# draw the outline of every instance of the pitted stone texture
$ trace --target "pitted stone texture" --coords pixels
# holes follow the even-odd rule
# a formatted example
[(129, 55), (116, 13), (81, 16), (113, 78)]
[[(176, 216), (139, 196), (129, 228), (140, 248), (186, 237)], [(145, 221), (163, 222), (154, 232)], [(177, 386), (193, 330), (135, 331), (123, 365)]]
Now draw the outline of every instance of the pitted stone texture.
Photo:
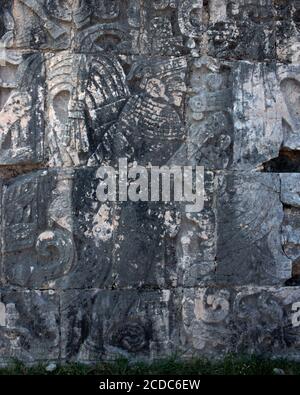
[(186, 57), (147, 58), (129, 57), (125, 60), (120, 56), (92, 55), (75, 55), (68, 52), (63, 52), (56, 54), (48, 54), (46, 62), (47, 77), (47, 114), (46, 147), (49, 166), (63, 167), (85, 165), (97, 165), (105, 161), (115, 162), (125, 157), (131, 160), (138, 160), (139, 164), (146, 164), (150, 162), (154, 165), (166, 164), (183, 144), (185, 136), (184, 117), (183, 111), (186, 89), (187, 61)]
[[(0, 298), (0, 364), (13, 357), (29, 362), (44, 360), (79, 360), (88, 362), (117, 357), (144, 358), (165, 356), (180, 349), (186, 355), (216, 356), (228, 352), (247, 352), (295, 358), (300, 355), (298, 331), (291, 324), (291, 305), (299, 301), (300, 267), (300, 231), (299, 176), (288, 172), (299, 171), (300, 130), (299, 1), (265, 0), (75, 0), (2, 0), (0, 6), (0, 225), (1, 232)], [(100, 202), (101, 165), (118, 166), (120, 158), (127, 158), (130, 170), (135, 165), (152, 166), (173, 165), (201, 165), (205, 167), (205, 198), (203, 211), (187, 213), (186, 204), (142, 201)], [(130, 187), (137, 185), (130, 179)]]
[(80, 1), (38, 0), (7, 0), (3, 6), (2, 15), (4, 22), (3, 34), (9, 32), (13, 34), (15, 47), (21, 48), (44, 49), (64, 49), (71, 48), (76, 51), (83, 52), (115, 52), (121, 54), (134, 54), (174, 56), (189, 52), (189, 37), (203, 32), (204, 28), (205, 11), (202, 0), (187, 0), (183, 1), (173, 0), (157, 0), (145, 2), (141, 0), (84, 0)]
[(287, 1), (283, 0), (274, 1), (275, 5), (277, 18), (276, 31), (276, 40), (277, 56), (278, 60), (282, 62), (299, 63), (300, 57), (300, 4), (298, 0), (291, 0)]
[[(299, 280), (299, 271), (300, 249), (300, 212), (299, 208), (291, 207), (287, 207), (284, 211), (284, 220), (283, 225), (282, 232), (284, 251), (287, 256), (293, 261), (293, 272), (292, 285), (297, 285), (293, 282)], [(291, 282), (289, 280), (288, 284)]]
[(63, 294), (61, 306), (62, 316), (62, 358), (66, 360), (95, 361), (102, 359), (113, 359), (121, 356), (129, 358), (144, 358), (164, 356), (171, 354), (174, 350), (175, 344), (172, 344), (172, 339), (175, 335), (176, 329), (174, 325), (174, 311), (171, 294), (169, 290), (157, 291), (138, 291), (134, 290), (122, 291), (105, 291), (97, 290), (85, 291), (68, 291)]
[(87, 164), (89, 158), (100, 142), (104, 132), (112, 124), (116, 122), (121, 111), (129, 97), (130, 93), (126, 83), (126, 76), (117, 57), (77, 55), (64, 51), (59, 53), (47, 53), (46, 58), (47, 82), (47, 108), (46, 117), (47, 121), (46, 136), (46, 149), (49, 166), (60, 167), (69, 167)]
[[(220, 62), (212, 58), (204, 56), (193, 61), (190, 83), (191, 87), (187, 113), (188, 125), (187, 137), (188, 149), (188, 157), (209, 169), (252, 170), (259, 170), (263, 168), (263, 164), (279, 156), (279, 152), (283, 148), (287, 150), (299, 150), (299, 124), (300, 120), (298, 111), (300, 70), (298, 65), (290, 65), (243, 62)], [(285, 171), (282, 165), (280, 171)]]
[[(3, 240), (2, 227), (0, 227), (0, 247), (1, 251), (0, 264), (0, 286), (4, 285), (3, 284), (3, 244)], [(2, 203), (3, 195), (3, 180), (0, 176), (0, 215), (1, 221), (2, 223), (3, 213)]]
[(293, 174), (281, 174), (281, 188), (282, 186), (281, 199), (283, 204), (288, 206), (292, 206), (300, 209), (300, 174), (295, 173)]
[(182, 319), (181, 342), (184, 350), (189, 350), (188, 354), (193, 355), (197, 354), (212, 357), (219, 357), (227, 353), (245, 353), (258, 354), (268, 357), (299, 358), (300, 341), (299, 328), (294, 325), (293, 318), (295, 311), (292, 304), (298, 303), (300, 296), (300, 287), (277, 288), (252, 286), (246, 287), (224, 288), (220, 289), (212, 288), (187, 289), (178, 295), (178, 303), (182, 302)]
[(60, 328), (59, 299), (57, 295), (51, 292), (29, 291), (12, 291), (1, 289), (0, 292), (0, 364), (6, 364), (15, 359), (28, 363), (33, 363), (39, 361), (57, 360), (60, 355)]
[(210, 57), (204, 56), (199, 59), (195, 59), (191, 65), (191, 73), (189, 85), (191, 86), (188, 102), (187, 114), (188, 126), (187, 138), (188, 156), (189, 160), (194, 161), (208, 169), (226, 169), (232, 166), (233, 159), (234, 137), (233, 110), (233, 91), (232, 70), (230, 64), (224, 64)]
[(190, 287), (205, 283), (215, 282), (215, 277), (217, 249), (217, 213), (215, 196), (216, 190), (216, 178), (214, 172), (205, 172), (205, 192), (204, 207), (202, 211), (194, 213), (183, 213), (180, 226), (176, 239), (178, 263), (176, 269), (176, 274), (173, 284), (177, 286)]
[(283, 218), (283, 207), (280, 198), (280, 178), (279, 174), (239, 173), (218, 176), (219, 188), (217, 192), (218, 233), (217, 264), (216, 274), (218, 281), (232, 284), (281, 285), (291, 276), (291, 262), (283, 252), (282, 246), (281, 233)]
[(6, 182), (3, 196), (2, 227), (3, 252), (2, 257), (4, 279), (8, 284), (37, 289), (44, 288), (58, 288), (62, 289), (77, 288), (102, 288), (163, 287), (173, 283), (173, 279), (176, 275), (176, 236), (179, 230), (181, 218), (179, 206), (173, 202), (167, 205), (160, 202), (130, 202), (116, 203), (112, 202), (102, 203), (96, 198), (101, 180), (97, 168), (40, 171)]
[(202, 0), (157, 0), (146, 2), (139, 0), (85, 0), (72, 2), (55, 0), (5, 0), (1, 6), (0, 12), (1, 26), (0, 37), (10, 47), (59, 50), (71, 48), (79, 52), (115, 52), (121, 54), (135, 54), (173, 56), (189, 53), (197, 55), (207, 52), (213, 57), (225, 59), (242, 59), (254, 61), (275, 60), (297, 62), (299, 57), (299, 5), (297, 0), (210, 0), (206, 3)]
[(45, 74), (43, 58), (43, 54), (26, 54), (18, 60), (18, 66), (10, 60), (0, 68), (0, 165), (37, 164), (43, 162), (44, 148), (44, 117), (45, 85)]
[(97, 169), (89, 169), (81, 172), (77, 175), (73, 185), (74, 219), (76, 217), (75, 238), (78, 254), (78, 266), (65, 281), (66, 287), (77, 288), (79, 283), (84, 287), (113, 288), (162, 287), (169, 283), (176, 266), (176, 248), (175, 239), (180, 223), (180, 214), (175, 204), (165, 205), (164, 203), (136, 202), (100, 203), (97, 198), (97, 189), (101, 181), (97, 174)]
[(299, 138), (300, 122), (300, 116), (298, 106), (300, 95), (300, 69), (299, 65), (279, 65), (277, 71), (278, 79), (280, 84), (281, 100), (277, 100), (282, 108), (283, 119), (282, 123), (283, 135), (283, 147), (292, 150), (299, 150), (300, 146)]
[(291, 260), (283, 253), (283, 242), (281, 235), (284, 213), (281, 197), (285, 192), (281, 187), (279, 175), (256, 173), (219, 173), (205, 172), (205, 208), (199, 213), (185, 213), (185, 207), (174, 202), (111, 202), (101, 203), (98, 198), (98, 190), (101, 180), (97, 168), (83, 168), (75, 170), (60, 170), (40, 171), (30, 175), (23, 176), (5, 184), (3, 199), (3, 269), (5, 281), (12, 285), (34, 288), (116, 288), (193, 286), (218, 283), (237, 284), (281, 285), (292, 276)]
[[(76, 55), (66, 51), (57, 53), (37, 54), (25, 54), (18, 65), (7, 64), (0, 68), (0, 119), (1, 123), (0, 152), (0, 164), (5, 165), (36, 164), (43, 162), (52, 167), (67, 167), (98, 164), (104, 160), (117, 160), (123, 156), (146, 163), (151, 162), (155, 165), (167, 163), (183, 144), (185, 137), (184, 116), (183, 112), (186, 89), (187, 61), (185, 57), (152, 58), (129, 57), (125, 60), (118, 56), (94, 55)], [(45, 83), (45, 72), (48, 78)]]
[(284, 219), (282, 231), (284, 251), (287, 256), (293, 261), (292, 273), (293, 275), (287, 283), (289, 285), (298, 285), (300, 277), (299, 267), (300, 257), (300, 217), (299, 184), (300, 174), (281, 174), (281, 182), (282, 188), (281, 197), (284, 208)]
[(281, 199), (280, 175), (276, 174), (271, 174), (236, 172), (232, 173), (218, 172), (212, 180), (211, 189), (206, 183), (207, 201), (204, 210), (183, 220), (181, 233), (179, 233), (178, 242), (180, 249), (179, 269), (182, 274), (178, 276), (178, 284), (187, 287), (203, 284), (213, 285), (218, 284), (243, 285), (251, 284), (262, 285), (283, 285), (292, 275), (292, 261), (283, 252), (282, 228), (284, 219), (284, 211)]
[(240, 59), (256, 61), (272, 60), (276, 58), (276, 15), (273, 0), (213, 0), (209, 2), (210, 7), (216, 10), (212, 13), (207, 33), (208, 35), (208, 52), (212, 57), (227, 59)]
[(49, 176), (45, 170), (20, 177), (15, 180), (6, 183), (3, 194), (2, 229), (2, 260), (4, 279), (9, 285), (17, 285), (23, 287), (35, 288), (50, 287), (51, 281), (68, 273), (75, 261), (75, 249), (73, 244), (72, 231), (71, 175), (67, 173)]
[(271, 65), (259, 64), (241, 63), (236, 66), (234, 73), (234, 89), (233, 93), (234, 99), (234, 122), (235, 130), (233, 167), (244, 168), (254, 168), (278, 155), (283, 139), (282, 122), (281, 93), (279, 89), (279, 83), (276, 76), (276, 65)]

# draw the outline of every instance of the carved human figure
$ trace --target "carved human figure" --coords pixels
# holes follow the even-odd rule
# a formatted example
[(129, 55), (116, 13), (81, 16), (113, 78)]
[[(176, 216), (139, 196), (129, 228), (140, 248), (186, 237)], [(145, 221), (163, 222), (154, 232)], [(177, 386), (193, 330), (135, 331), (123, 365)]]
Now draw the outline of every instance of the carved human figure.
[[(181, 112), (185, 92), (186, 58), (172, 58), (167, 60), (157, 59), (149, 64), (143, 62), (134, 64), (128, 76), (130, 83), (139, 81), (135, 86), (137, 93), (129, 97), (118, 118), (104, 134), (102, 139), (95, 152), (89, 160), (89, 165), (99, 166), (104, 163), (114, 166), (122, 158), (127, 158), (130, 166), (134, 161), (141, 165), (151, 164), (157, 166), (166, 165), (171, 162), (176, 164), (176, 155), (178, 151), (184, 144), (184, 125)], [(118, 202), (118, 220), (116, 221), (116, 210), (106, 207), (105, 223), (112, 224), (118, 222), (109, 238), (118, 239), (118, 249), (114, 258), (114, 270), (121, 274), (116, 281), (118, 285), (126, 285), (134, 279), (146, 284), (158, 283), (162, 284), (169, 281), (169, 272), (176, 269), (176, 254), (174, 244), (180, 225), (180, 215), (175, 203), (147, 202), (128, 202)], [(114, 203), (98, 204), (96, 215), (103, 217), (103, 210), (104, 206), (112, 207)], [(141, 251), (138, 257), (136, 251)], [(160, 271), (166, 269), (166, 274)], [(146, 249), (148, 254), (143, 254)]]
[(172, 58), (168, 60), (158, 60), (148, 65), (144, 63), (134, 65), (128, 78), (140, 79), (139, 87), (140, 93), (130, 97), (123, 109), (118, 120), (105, 134), (95, 153), (90, 160), (90, 164), (101, 163), (102, 160), (113, 160), (123, 157), (133, 160), (138, 160), (140, 164), (150, 162), (155, 165), (166, 164), (184, 142), (184, 129), (180, 111), (186, 89), (185, 80), (185, 73), (187, 65), (185, 58)]
[(48, 117), (46, 137), (50, 165), (63, 167), (85, 165), (89, 157), (98, 144), (103, 134), (116, 119), (126, 100), (129, 95), (129, 91), (125, 82), (125, 73), (116, 58), (105, 56), (96, 56), (76, 55), (64, 52), (54, 56), (50, 55), (47, 60), (47, 68), (49, 77), (47, 81), (48, 93), (47, 113)]

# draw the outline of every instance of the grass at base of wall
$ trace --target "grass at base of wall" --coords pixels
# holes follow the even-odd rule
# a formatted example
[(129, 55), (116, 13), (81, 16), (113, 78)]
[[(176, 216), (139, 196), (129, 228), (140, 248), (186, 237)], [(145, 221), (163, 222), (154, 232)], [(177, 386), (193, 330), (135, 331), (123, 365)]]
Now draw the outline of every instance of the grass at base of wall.
[(300, 375), (300, 362), (294, 362), (283, 360), (273, 360), (252, 356), (249, 357), (245, 356), (227, 356), (221, 361), (210, 361), (203, 359), (192, 359), (185, 362), (174, 357), (167, 359), (149, 363), (140, 362), (132, 363), (125, 359), (119, 359), (114, 362), (104, 363), (102, 362), (92, 366), (71, 363), (57, 366), (55, 370), (51, 372), (46, 372), (47, 365), (38, 365), (31, 367), (27, 367), (23, 364), (17, 361), (12, 362), (10, 366), (0, 369), (0, 375), (170, 375), (268, 375), (276, 375), (280, 374), (293, 375)]

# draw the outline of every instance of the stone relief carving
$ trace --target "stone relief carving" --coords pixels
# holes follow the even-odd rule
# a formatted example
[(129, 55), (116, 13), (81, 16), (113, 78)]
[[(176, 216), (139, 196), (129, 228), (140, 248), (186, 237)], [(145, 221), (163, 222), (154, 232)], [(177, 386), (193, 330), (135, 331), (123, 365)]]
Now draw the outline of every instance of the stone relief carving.
[(283, 142), (283, 146), (291, 150), (299, 150), (299, 145), (297, 140), (297, 136), (299, 129), (299, 122), (300, 122), (298, 110), (299, 92), (300, 94), (299, 87), (300, 83), (299, 78), (299, 70), (296, 66), (288, 70), (283, 67), (279, 68), (279, 69), (278, 75), (279, 77), (283, 103), (283, 118), (282, 122), (283, 134), (284, 141)]
[[(265, 284), (284, 283), (289, 277), (291, 273), (291, 262), (282, 251), (281, 236), (281, 228), (283, 220), (283, 211), (280, 196), (280, 182), (279, 175), (273, 174), (246, 174), (243, 173), (219, 177), (220, 184), (218, 203), (218, 239), (216, 276), (220, 276), (221, 281), (231, 282), (233, 277), (236, 284), (246, 283)], [(235, 268), (230, 256), (239, 257), (237, 266)], [(263, 194), (267, 194), (268, 198), (263, 198)], [(239, 181), (241, 176), (244, 182)], [(231, 218), (229, 226), (229, 217)]]
[[(234, 301), (233, 310), (235, 314), (235, 321), (238, 331), (236, 347), (237, 351), (247, 350), (253, 353), (266, 353), (271, 349), (275, 351), (284, 348), (284, 343), (283, 310), (280, 301), (270, 293), (266, 291), (257, 291), (249, 290), (249, 291), (238, 293)], [(266, 321), (267, 325), (264, 324)]]
[[(300, 348), (296, 340), (295, 330), (292, 326), (289, 312), (292, 304), (299, 296), (299, 288), (279, 288), (247, 286), (236, 288), (212, 290), (205, 288), (186, 290), (183, 297), (183, 322), (182, 335), (186, 342), (185, 346), (186, 356), (192, 355), (195, 349), (199, 350), (206, 355), (221, 355), (218, 353), (252, 353), (268, 356), (273, 354), (295, 356)], [(206, 321), (206, 312), (210, 305), (203, 309), (208, 294), (211, 302), (218, 301), (211, 306), (219, 307), (217, 314), (218, 320)]]
[(209, 289), (206, 289), (204, 294), (201, 295), (201, 299), (196, 299), (195, 304), (195, 313), (197, 318), (207, 323), (217, 323), (223, 321), (226, 317), (228, 315), (230, 306), (229, 301), (230, 293), (225, 290), (218, 290), (212, 293), (211, 294)]
[[(296, 357), (299, 353), (299, 335), (290, 322), (291, 304), (299, 299), (300, 258), (298, 173), (300, 168), (299, 139), (299, 8), (297, 1), (241, 0), (154, 0), (150, 2), (137, 0), (93, 0), (69, 1), (47, 0), (3, 0), (0, 6), (0, 182), (1, 189), (0, 340), (0, 363), (15, 357), (30, 362), (46, 359), (91, 361), (122, 355), (126, 357), (156, 357), (180, 350), (184, 354), (214, 356), (229, 352), (251, 352)], [(184, 213), (182, 205), (147, 202), (119, 202), (102, 204), (97, 198), (100, 164), (115, 165), (121, 156), (141, 165), (203, 165), (205, 169), (205, 205), (200, 213)]]
[[(183, 123), (180, 112), (182, 108), (184, 96), (186, 90), (185, 79), (187, 63), (185, 58), (160, 60), (145, 63), (134, 64), (129, 76), (139, 80), (138, 87), (139, 93), (130, 97), (120, 114), (119, 119), (104, 135), (101, 143), (91, 159), (90, 164), (112, 159), (124, 157), (133, 160), (139, 159), (139, 164), (148, 163), (151, 159), (152, 165), (166, 164), (183, 142), (184, 134)], [(138, 135), (136, 130), (142, 130)], [(156, 157), (152, 156), (154, 151)]]
[[(21, 177), (17, 182), (7, 186), (3, 194), (4, 216), (2, 226), (4, 238), (3, 244), (4, 258), (3, 262), (6, 281), (13, 284), (30, 287), (44, 287), (51, 281), (63, 276), (69, 272), (75, 261), (75, 253), (72, 235), (71, 220), (71, 202), (68, 196), (71, 192), (70, 184), (72, 181), (70, 176), (58, 177), (55, 191), (47, 191), (47, 177), (40, 174), (30, 177)], [(49, 192), (53, 194), (53, 200), (50, 206), (47, 197), (51, 202), (51, 196)], [(47, 209), (49, 216), (47, 220)]]
[[(74, 357), (80, 360), (96, 360), (101, 356), (110, 358), (115, 356), (145, 355), (149, 356), (171, 352), (171, 344), (169, 323), (171, 312), (168, 308), (171, 304), (169, 292), (154, 291), (138, 293), (132, 290), (114, 293), (114, 295), (107, 291), (85, 292), (84, 297), (80, 296), (77, 291), (65, 293), (64, 301), (63, 320), (65, 324), (62, 335), (64, 342), (64, 358), (73, 359)], [(85, 325), (85, 333), (82, 332)]]
[(59, 320), (58, 303), (58, 297), (47, 292), (31, 291), (33, 292), (17, 292), (5, 291), (0, 293), (1, 303), (4, 307), (3, 316), (3, 322), (0, 326), (0, 357), (2, 363), (9, 363), (13, 359), (23, 360), (29, 363), (44, 359), (46, 353), (50, 359), (57, 359), (59, 355), (59, 343), (60, 339), (58, 325)]
[(49, 77), (47, 82), (48, 94), (47, 112), (48, 118), (48, 131), (46, 135), (48, 149), (49, 151), (50, 165), (57, 166), (64, 166), (81, 165), (80, 157), (84, 155), (88, 149), (87, 132), (84, 120), (84, 109), (80, 89), (77, 85), (78, 83), (78, 73), (77, 68), (81, 61), (80, 56), (74, 56), (66, 53), (55, 55), (50, 55), (47, 61), (47, 70)]
[[(0, 69), (8, 82), (0, 87), (3, 102), (0, 113), (1, 127), (0, 147), (1, 157), (0, 161), (2, 165), (8, 165), (25, 163), (40, 163), (43, 159), (43, 115), (44, 107), (43, 96), (44, 72), (42, 56), (38, 55), (29, 55), (19, 66), (17, 70), (4, 66)], [(35, 87), (31, 86), (34, 79)]]
[(219, 64), (211, 59), (205, 58), (195, 60), (193, 70), (191, 81), (193, 96), (189, 102), (189, 107), (190, 111), (189, 118), (190, 123), (188, 143), (189, 143), (189, 157), (209, 168), (222, 169), (226, 169), (232, 161), (232, 131), (233, 127), (232, 114), (232, 93), (228, 85), (228, 71)]
[(276, 34), (277, 42), (277, 55), (278, 59), (282, 62), (299, 63), (299, 54), (300, 56), (299, 48), (299, 34), (300, 30), (299, 17), (299, 4), (296, 0), (292, 0), (288, 2), (284, 2), (280, 1), (275, 3), (276, 12), (278, 17), (278, 22)]
[(226, 290), (202, 289), (187, 290), (184, 291), (182, 313), (183, 332), (181, 336), (186, 336), (186, 340), (187, 344), (185, 348), (187, 356), (193, 350), (199, 350), (208, 354), (212, 353), (217, 350), (220, 352), (226, 351), (230, 330), (228, 322), (228, 318), (230, 311), (230, 292)]
[(299, 196), (298, 192), (299, 178), (299, 174), (281, 174), (281, 181), (282, 187), (281, 198), (284, 209), (284, 219), (282, 227), (282, 241), (285, 254), (292, 260), (293, 264), (291, 278), (287, 281), (286, 285), (298, 285), (300, 276), (299, 269), (300, 250), (299, 227), (299, 220), (300, 216), (299, 207)]
[[(198, 22), (198, 17), (202, 12), (202, 2), (195, 0), (187, 0), (182, 3), (177, 1), (161, 2), (146, 2), (129, 0), (123, 1), (77, 1), (65, 2), (42, 0), (15, 0), (7, 3), (13, 4), (11, 12), (16, 24), (14, 30), (16, 47), (67, 49), (75, 44), (75, 48), (85, 51), (99, 51), (104, 50), (124, 52), (167, 55), (178, 55), (184, 51), (183, 37), (198, 37), (203, 30), (203, 24)], [(75, 43), (69, 38), (74, 34)], [(25, 24), (20, 22), (25, 19)]]

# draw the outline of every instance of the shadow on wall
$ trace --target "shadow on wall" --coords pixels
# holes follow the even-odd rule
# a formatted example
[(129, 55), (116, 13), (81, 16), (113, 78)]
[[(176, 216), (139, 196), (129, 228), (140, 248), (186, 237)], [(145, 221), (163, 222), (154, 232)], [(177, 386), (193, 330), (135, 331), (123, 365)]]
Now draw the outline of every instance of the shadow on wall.
[(300, 150), (291, 150), (286, 148), (282, 148), (279, 153), (278, 157), (274, 158), (267, 162), (263, 163), (263, 172), (286, 173), (300, 173)]

